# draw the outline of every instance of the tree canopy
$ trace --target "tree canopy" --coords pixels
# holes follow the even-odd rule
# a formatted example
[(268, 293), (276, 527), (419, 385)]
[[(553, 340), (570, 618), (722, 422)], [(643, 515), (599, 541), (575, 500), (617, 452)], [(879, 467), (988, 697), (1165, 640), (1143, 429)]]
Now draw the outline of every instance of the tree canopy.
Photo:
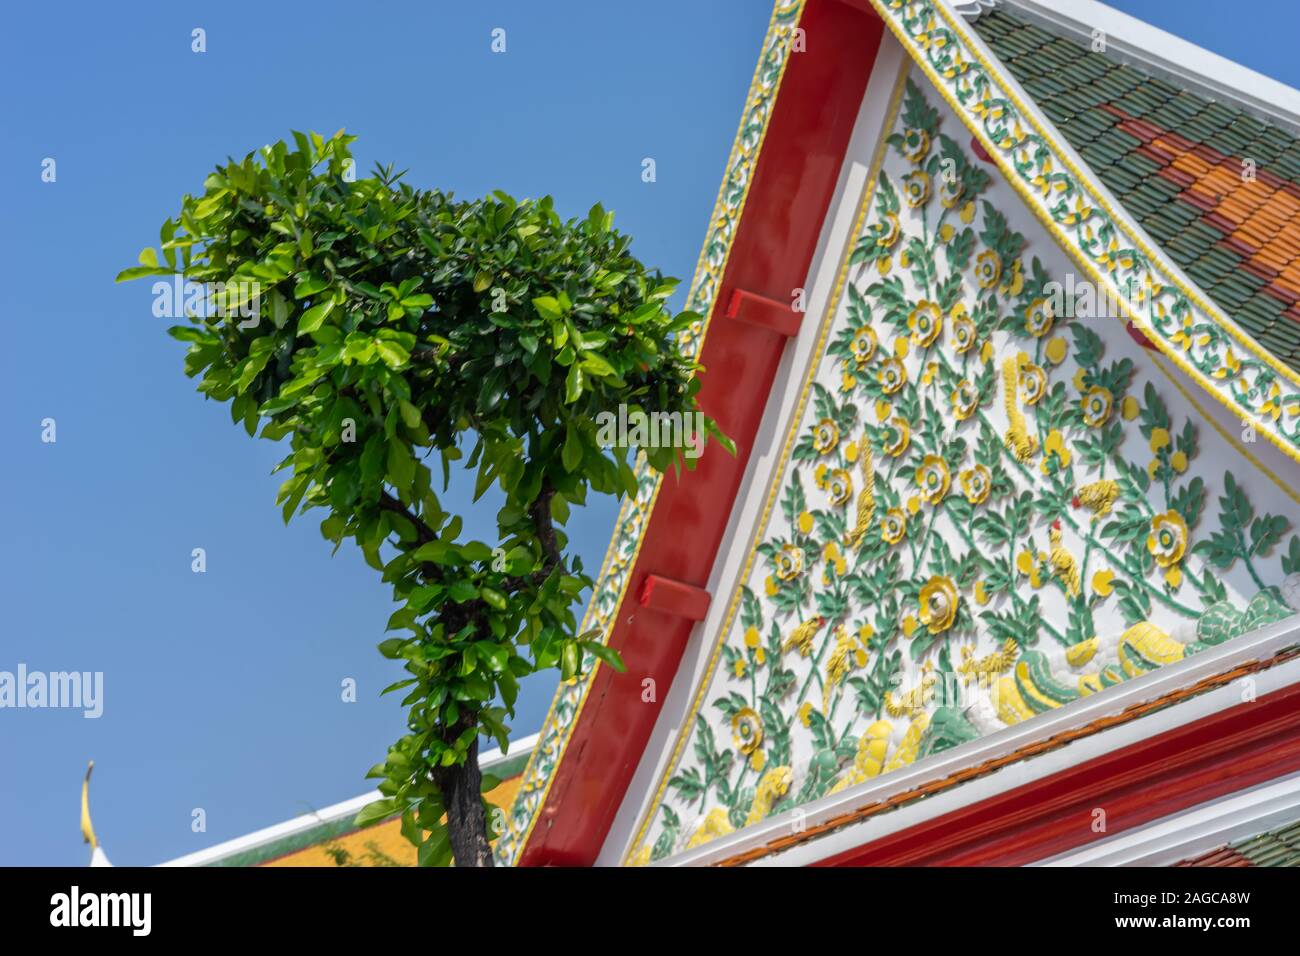
[[(642, 265), (599, 204), (584, 219), (561, 219), (550, 198), (518, 201), (501, 192), (470, 201), (409, 186), (390, 166), (356, 179), (347, 134), (329, 137), (303, 133), (218, 167), (161, 228), (159, 249), (148, 248), (118, 280), (178, 274), (208, 290), (208, 304), (169, 331), (188, 346), (184, 367), (206, 397), (229, 404), (232, 419), (252, 435), (289, 444), (278, 499), (285, 520), (315, 508), (325, 512), (320, 533), (337, 547), (351, 538), (391, 588), (398, 603), (379, 651), (403, 663), (407, 676), (384, 691), (405, 691), (409, 730), (371, 771), (385, 797), (360, 816), (361, 823), (399, 814), (422, 864), (490, 863), (476, 756), (481, 733), (506, 744), (520, 677), (557, 665), (566, 680), (597, 660), (621, 668), (618, 656), (595, 633), (579, 634), (575, 610), (592, 581), (566, 552), (565, 521), (589, 493), (636, 493), (630, 449), (597, 441), (597, 415), (623, 406), (646, 413), (694, 413), (699, 380), (676, 335), (700, 316), (666, 307), (677, 283)], [(445, 511), (438, 496), (461, 466), (474, 471), (476, 501), (495, 484), (503, 495), (494, 542), (462, 539), (462, 517)], [(651, 466), (663, 470), (682, 460), (679, 447), (642, 448)], [(706, 431), (730, 447), (711, 420)]]

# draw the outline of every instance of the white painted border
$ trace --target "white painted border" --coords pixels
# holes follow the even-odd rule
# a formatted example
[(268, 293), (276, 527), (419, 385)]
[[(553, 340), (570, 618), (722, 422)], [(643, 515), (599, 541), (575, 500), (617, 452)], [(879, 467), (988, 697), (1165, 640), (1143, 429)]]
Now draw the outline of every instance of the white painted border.
[[(383, 796), (376, 790), (295, 818), (156, 865), (166, 867), (187, 867), (207, 865), (237, 854), (258, 848), (280, 840), (354, 815), (368, 804)], [(480, 769), (485, 772), (507, 760), (530, 753), (537, 741), (538, 733), (510, 743), (510, 754), (499, 750), (480, 760)]]
[(1032, 865), (1037, 866), (1167, 866), (1300, 820), (1300, 772), (1206, 803), (1135, 829)]
[(907, 55), (891, 32), (884, 32), (811, 264), (805, 298), (807, 309), (797, 337), (786, 349), (767, 400), (754, 446), (706, 587), (713, 598), (706, 619), (694, 627), (660, 713), (614, 821), (595, 862), (597, 866), (619, 866), (628, 852), (670, 761), (678, 733), (702, 681), (706, 679), (708, 665), (751, 546), (751, 536), (760, 519), (767, 491), (777, 479), (784, 441), (818, 337), (839, 270), (841, 256), (848, 243), (869, 168), (884, 122), (887, 108)]
[[(1269, 659), (1282, 650), (1300, 643), (1300, 618), (1294, 616), (1217, 647), (995, 733), (952, 748), (868, 782), (763, 821), (661, 862), (665, 866), (695, 866), (715, 863), (793, 833), (797, 821), (806, 829), (986, 761), (1008, 755), (1027, 745), (1119, 713), (1133, 705), (1159, 698), (1249, 662)], [(1241, 689), (1233, 683), (1007, 767), (888, 812), (868, 818), (756, 861), (756, 865), (808, 865), (947, 813), (1242, 703)], [(1300, 658), (1253, 674), (1257, 696), (1300, 682)]]

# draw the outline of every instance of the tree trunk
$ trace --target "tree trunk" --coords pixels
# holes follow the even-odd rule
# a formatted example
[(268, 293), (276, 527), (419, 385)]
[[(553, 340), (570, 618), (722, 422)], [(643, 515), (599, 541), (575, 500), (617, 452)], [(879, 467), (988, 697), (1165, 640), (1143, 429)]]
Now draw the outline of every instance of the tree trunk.
[(470, 747), (465, 764), (442, 769), (439, 773), (439, 783), (443, 792), (451, 849), (456, 867), (492, 867), (494, 863), (487, 832), (487, 822), (480, 791), (482, 778), (478, 763), (478, 738)]

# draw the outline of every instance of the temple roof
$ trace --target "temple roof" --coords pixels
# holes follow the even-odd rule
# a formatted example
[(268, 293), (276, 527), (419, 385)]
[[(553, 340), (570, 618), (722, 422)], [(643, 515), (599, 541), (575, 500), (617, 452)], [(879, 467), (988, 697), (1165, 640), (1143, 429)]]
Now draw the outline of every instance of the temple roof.
[[(1088, 44), (1029, 21), (1016, 7), (1001, 5), (976, 17), (971, 25), (1126, 210), (1209, 297), (1272, 354), (1294, 369), (1300, 369), (1300, 160), (1300, 139), (1279, 121), (1263, 122), (1248, 105), (1224, 94), (1216, 98), (1178, 88), (1129, 55), (1093, 51)], [(1242, 181), (1248, 161), (1255, 163), (1255, 179)]]
[(1223, 868), (1246, 867), (1300, 867), (1300, 821), (1289, 825), (1234, 842), (1176, 864), (1181, 867), (1216, 867)]

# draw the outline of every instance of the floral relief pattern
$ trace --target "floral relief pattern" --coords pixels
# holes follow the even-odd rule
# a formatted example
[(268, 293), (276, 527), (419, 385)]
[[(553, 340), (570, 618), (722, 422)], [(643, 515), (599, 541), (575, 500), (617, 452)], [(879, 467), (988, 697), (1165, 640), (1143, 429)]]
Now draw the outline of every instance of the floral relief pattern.
[(1193, 408), (1173, 395), (1119, 322), (1058, 306), (1047, 287), (1069, 264), (990, 164), (970, 151), (956, 116), (926, 99), (924, 75), (913, 67), (870, 200), (871, 210), (847, 260), (847, 279), (774, 489), (775, 502), (735, 596), (698, 712), (692, 714), (628, 860), (653, 862), (1104, 689), (1291, 614), (1276, 585), (1300, 568), (1300, 538), (1290, 533), (1296, 506), (1218, 435), (1198, 427)]
[[(737, 136), (690, 291), (687, 308), (707, 318), (682, 332), (685, 351), (698, 354), (742, 209), (797, 24), (805, 0), (777, 0)], [(560, 685), (525, 772), (518, 795), (506, 815), (504, 831), (493, 846), (497, 865), (514, 865), (546, 796), (548, 786), (581, 707), (597, 662), (591, 654), (584, 655), (583, 677)], [(659, 484), (659, 477), (639, 456), (635, 466), (639, 493), (622, 506), (605, 562), (580, 631), (598, 628), (607, 641)]]
[[(1153, 342), (1237, 415), (1253, 420), (1260, 432), (1300, 462), (1300, 377), (1277, 361), (1201, 296), (1182, 286), (1167, 265), (1110, 209), (1106, 201), (1044, 133), (1004, 80), (968, 39), (945, 4), (934, 0), (871, 0), (880, 14), (916, 61), (927, 67), (934, 82), (1014, 173), (1017, 189), (1078, 253), (1090, 271), (1107, 282)], [(905, 183), (903, 189), (909, 200), (924, 188), (926, 173), (920, 171)], [(994, 269), (992, 258), (977, 268)]]

